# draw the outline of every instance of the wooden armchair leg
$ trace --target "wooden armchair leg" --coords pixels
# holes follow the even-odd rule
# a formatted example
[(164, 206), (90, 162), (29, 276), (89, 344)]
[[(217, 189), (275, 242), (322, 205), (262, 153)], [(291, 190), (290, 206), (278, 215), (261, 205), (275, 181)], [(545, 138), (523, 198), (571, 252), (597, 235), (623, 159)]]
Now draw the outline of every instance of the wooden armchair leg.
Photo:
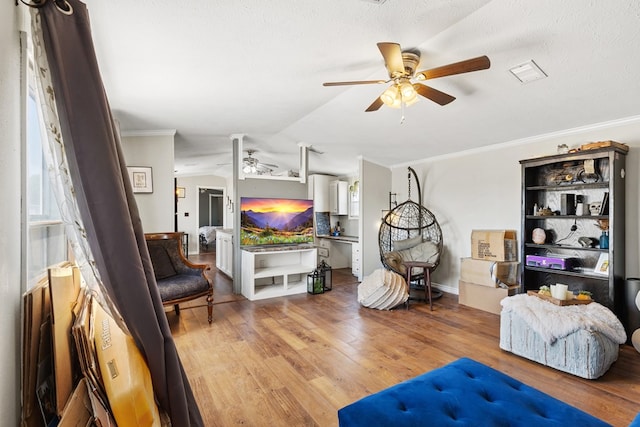
[(177, 316), (178, 314), (178, 317), (180, 313), (179, 304), (175, 304), (174, 306), (174, 310)]
[(207, 297), (207, 301), (208, 321), (210, 325), (212, 323), (212, 319), (213, 301), (214, 299), (212, 294), (209, 294)]

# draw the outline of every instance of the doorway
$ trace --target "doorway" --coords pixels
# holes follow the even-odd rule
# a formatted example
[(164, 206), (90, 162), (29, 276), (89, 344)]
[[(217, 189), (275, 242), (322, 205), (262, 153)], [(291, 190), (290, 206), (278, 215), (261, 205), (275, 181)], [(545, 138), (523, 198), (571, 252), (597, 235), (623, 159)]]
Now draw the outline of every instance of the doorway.
[(207, 187), (198, 187), (197, 214), (198, 233), (200, 241), (200, 252), (215, 252), (215, 237), (216, 229), (224, 228), (224, 211), (225, 189), (221, 188)]

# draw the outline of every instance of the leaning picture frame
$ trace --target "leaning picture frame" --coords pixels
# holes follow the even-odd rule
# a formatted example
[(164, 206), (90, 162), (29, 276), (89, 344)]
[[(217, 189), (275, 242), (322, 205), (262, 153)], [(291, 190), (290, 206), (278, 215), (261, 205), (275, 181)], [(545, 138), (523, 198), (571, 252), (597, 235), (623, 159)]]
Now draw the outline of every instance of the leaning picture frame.
[(601, 253), (599, 257), (598, 261), (594, 270), (594, 273), (602, 275), (608, 275), (609, 273), (609, 257), (608, 253)]
[(153, 193), (153, 186), (152, 167), (145, 167), (133, 166), (131, 167), (127, 167), (129, 177), (132, 187), (134, 193)]

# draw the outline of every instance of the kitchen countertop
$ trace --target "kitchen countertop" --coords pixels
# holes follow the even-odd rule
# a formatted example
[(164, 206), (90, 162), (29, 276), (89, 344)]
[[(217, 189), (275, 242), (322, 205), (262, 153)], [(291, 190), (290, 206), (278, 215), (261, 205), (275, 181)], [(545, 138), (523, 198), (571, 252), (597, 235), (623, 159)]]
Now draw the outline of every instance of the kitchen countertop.
[(331, 240), (347, 242), (352, 243), (358, 243), (359, 241), (359, 237), (357, 236), (341, 235), (337, 236), (325, 235), (318, 235), (317, 238), (329, 239)]

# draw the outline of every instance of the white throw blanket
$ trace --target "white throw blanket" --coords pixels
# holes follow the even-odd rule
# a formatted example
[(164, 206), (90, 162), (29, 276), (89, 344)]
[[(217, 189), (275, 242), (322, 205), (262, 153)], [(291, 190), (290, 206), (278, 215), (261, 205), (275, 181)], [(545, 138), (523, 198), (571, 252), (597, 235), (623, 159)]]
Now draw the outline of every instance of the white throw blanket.
[(501, 302), (504, 312), (514, 312), (521, 318), (548, 343), (552, 344), (558, 339), (563, 338), (574, 332), (582, 329), (595, 332), (599, 332), (618, 344), (626, 343), (626, 333), (618, 318), (607, 308), (596, 302), (589, 303), (591, 304), (559, 306), (537, 297), (524, 294), (519, 294), (511, 297), (504, 298)]

